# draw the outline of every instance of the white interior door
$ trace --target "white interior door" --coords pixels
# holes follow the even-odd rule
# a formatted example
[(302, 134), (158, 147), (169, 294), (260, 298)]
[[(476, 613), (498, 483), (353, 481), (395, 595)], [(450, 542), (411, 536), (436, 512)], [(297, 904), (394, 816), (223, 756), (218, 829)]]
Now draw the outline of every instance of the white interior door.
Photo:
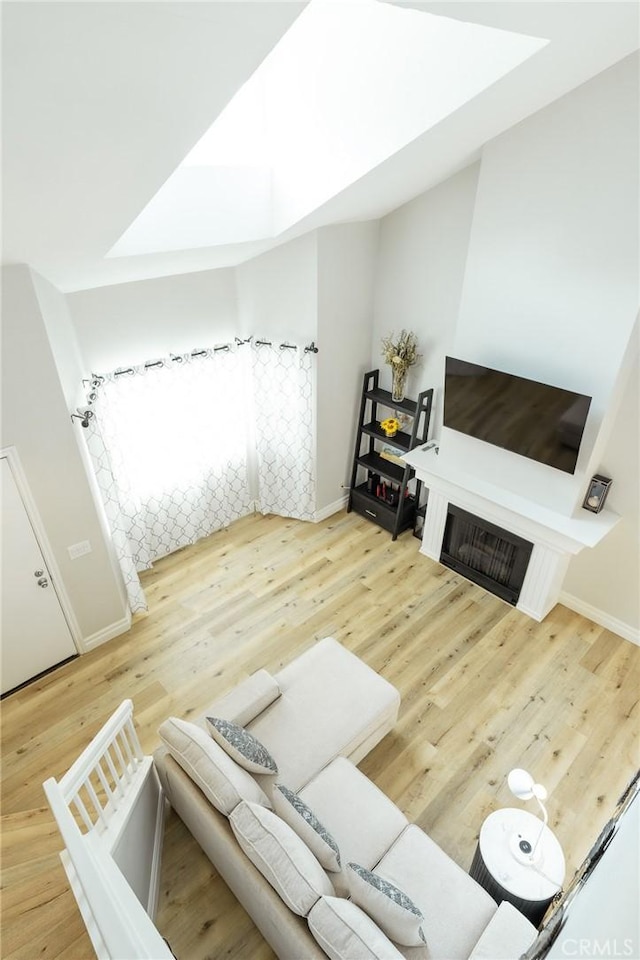
[(1, 602), (1, 650), (0, 692), (5, 693), (34, 676), (77, 653), (76, 648), (19, 491), (6, 456), (0, 459), (2, 552), (0, 558)]

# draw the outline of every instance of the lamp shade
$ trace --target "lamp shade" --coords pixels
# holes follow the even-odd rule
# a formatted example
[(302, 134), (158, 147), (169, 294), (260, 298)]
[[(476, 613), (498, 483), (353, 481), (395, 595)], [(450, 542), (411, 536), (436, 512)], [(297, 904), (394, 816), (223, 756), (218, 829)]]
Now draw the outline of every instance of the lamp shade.
[(508, 776), (508, 784), (509, 788), (514, 795), (520, 799), (525, 800), (535, 797), (539, 800), (543, 800), (547, 798), (547, 791), (541, 784), (537, 784), (529, 773), (523, 769), (519, 768), (512, 769)]

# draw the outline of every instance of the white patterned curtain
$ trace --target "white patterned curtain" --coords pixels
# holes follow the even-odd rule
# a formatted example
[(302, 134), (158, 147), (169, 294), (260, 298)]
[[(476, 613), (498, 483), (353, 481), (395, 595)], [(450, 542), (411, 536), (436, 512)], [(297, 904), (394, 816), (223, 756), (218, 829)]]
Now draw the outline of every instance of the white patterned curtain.
[(242, 347), (231, 346), (149, 364), (106, 376), (96, 392), (93, 418), (89, 420), (88, 443), (128, 592), (131, 610), (147, 609), (137, 572), (149, 568), (154, 560), (194, 542), (251, 511), (247, 469), (247, 411), (244, 403), (246, 362)]
[(117, 482), (111, 466), (111, 461), (98, 424), (95, 418), (88, 423), (87, 443), (111, 534), (111, 538), (124, 580), (130, 609), (133, 613), (147, 610), (148, 608), (135, 563), (133, 546), (129, 539), (129, 534), (135, 525), (135, 520), (124, 513), (120, 500)]
[(301, 346), (262, 343), (258, 340), (251, 344), (251, 375), (254, 403), (254, 422), (258, 483), (258, 496), (260, 511), (303, 520), (313, 520), (315, 512), (315, 366), (312, 353)]

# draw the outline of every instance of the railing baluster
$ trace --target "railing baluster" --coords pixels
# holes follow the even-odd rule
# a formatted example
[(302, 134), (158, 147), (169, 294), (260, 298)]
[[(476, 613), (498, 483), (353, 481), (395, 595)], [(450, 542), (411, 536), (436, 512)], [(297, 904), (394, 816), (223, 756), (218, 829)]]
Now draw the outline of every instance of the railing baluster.
[(93, 829), (93, 823), (89, 815), (82, 799), (78, 792), (73, 796), (72, 801), (79, 813), (85, 825), (89, 831)]
[(112, 759), (110, 751), (110, 744), (105, 751), (104, 757), (114, 780), (115, 789), (120, 796), (124, 796), (124, 791), (122, 783), (122, 777), (117, 771)]
[(114, 793), (110, 786), (102, 768), (102, 762), (104, 755), (97, 762), (94, 768), (105, 792), (109, 801), (114, 800)]
[(91, 770), (84, 783), (84, 786), (95, 809), (99, 821), (106, 827), (106, 822), (102, 805), (101, 805), (90, 779)]
[(128, 739), (134, 750), (136, 759), (139, 761), (143, 760), (143, 754), (140, 742), (131, 718), (129, 718), (125, 726), (128, 733)]
[(123, 756), (121, 748), (118, 739), (118, 733), (114, 737), (111, 745), (121, 766), (122, 773), (121, 778), (128, 781), (130, 777), (127, 765)]

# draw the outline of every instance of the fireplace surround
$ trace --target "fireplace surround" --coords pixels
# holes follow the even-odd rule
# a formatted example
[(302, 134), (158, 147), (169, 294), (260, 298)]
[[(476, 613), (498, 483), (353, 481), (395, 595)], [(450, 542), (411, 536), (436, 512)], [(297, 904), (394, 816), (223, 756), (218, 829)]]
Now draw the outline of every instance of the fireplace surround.
[(440, 562), (462, 574), (469, 579), (515, 606), (518, 601), (533, 548), (533, 543), (449, 503), (447, 513), (440, 557)]
[[(427, 444), (404, 455), (403, 459), (411, 465), (429, 493), (420, 552), (435, 561), (442, 562), (442, 552), (450, 506), (468, 513), (512, 536), (529, 542), (532, 546), (515, 604), (516, 608), (540, 622), (557, 603), (570, 559), (586, 547), (593, 547), (605, 537), (621, 518), (606, 508), (596, 515), (582, 510), (575, 516), (566, 516), (473, 475), (438, 456), (433, 445)], [(457, 568), (466, 577), (470, 572)], [(513, 599), (503, 597), (507, 602), (514, 603)], [(473, 579), (479, 582), (475, 571)]]

